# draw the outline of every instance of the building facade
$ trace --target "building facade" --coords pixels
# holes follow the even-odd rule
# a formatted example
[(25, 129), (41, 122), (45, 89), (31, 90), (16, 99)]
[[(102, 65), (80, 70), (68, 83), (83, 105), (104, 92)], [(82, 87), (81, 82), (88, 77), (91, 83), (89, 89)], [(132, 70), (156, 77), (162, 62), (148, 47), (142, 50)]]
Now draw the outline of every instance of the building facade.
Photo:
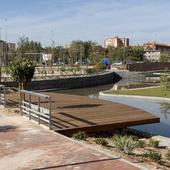
[(107, 48), (110, 46), (111, 47), (117, 48), (118, 47), (129, 47), (129, 38), (122, 38), (116, 37), (112, 37), (110, 38), (106, 38), (104, 42), (104, 47)]
[(160, 55), (162, 53), (158, 50), (145, 50), (144, 56), (144, 60), (146, 61), (153, 62), (159, 62), (160, 60)]
[(2, 66), (7, 65), (8, 59), (8, 53), (11, 51), (15, 51), (16, 47), (15, 43), (6, 43), (5, 41), (1, 40), (0, 41), (0, 65)]
[(144, 43), (143, 48), (144, 46), (144, 50), (157, 50), (161, 52), (161, 53), (165, 53), (170, 55), (170, 45), (168, 44), (159, 44), (155, 42), (147, 42), (149, 43)]

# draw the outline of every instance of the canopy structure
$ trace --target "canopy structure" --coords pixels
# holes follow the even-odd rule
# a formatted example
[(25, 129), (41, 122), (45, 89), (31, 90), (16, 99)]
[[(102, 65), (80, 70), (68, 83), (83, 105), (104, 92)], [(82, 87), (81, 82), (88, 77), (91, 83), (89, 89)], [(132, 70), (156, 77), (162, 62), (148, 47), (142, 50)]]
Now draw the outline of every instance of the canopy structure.
[(110, 60), (106, 58), (99, 60), (103, 63), (110, 63)]

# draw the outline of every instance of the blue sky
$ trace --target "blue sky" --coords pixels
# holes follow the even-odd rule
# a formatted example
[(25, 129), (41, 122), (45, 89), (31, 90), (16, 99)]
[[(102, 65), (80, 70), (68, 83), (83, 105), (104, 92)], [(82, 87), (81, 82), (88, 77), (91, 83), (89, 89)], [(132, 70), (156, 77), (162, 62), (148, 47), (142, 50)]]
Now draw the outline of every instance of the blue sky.
[(5, 34), (5, 18), (7, 18), (8, 41), (17, 42), (18, 38), (24, 35), (34, 40), (41, 41), (45, 45), (50, 45), (54, 41), (56, 45), (62, 45), (70, 43), (73, 40), (92, 40), (102, 44), (104, 39), (111, 36), (130, 37), (130, 44), (141, 44), (147, 41), (156, 41), (162, 43), (170, 43), (170, 0), (26, 0), (0, 0), (0, 24), (2, 37), (4, 40)]

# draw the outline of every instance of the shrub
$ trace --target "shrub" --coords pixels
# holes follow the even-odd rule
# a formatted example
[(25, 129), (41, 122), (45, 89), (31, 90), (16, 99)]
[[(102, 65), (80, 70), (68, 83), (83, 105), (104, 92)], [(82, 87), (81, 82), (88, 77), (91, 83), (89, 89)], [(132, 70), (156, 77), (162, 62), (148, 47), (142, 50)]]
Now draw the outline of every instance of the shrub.
[(168, 150), (165, 156), (166, 158), (166, 159), (170, 160), (170, 150)]
[(146, 145), (145, 141), (142, 140), (138, 140), (138, 145), (137, 143), (138, 147), (142, 148)]
[(159, 145), (159, 141), (151, 139), (150, 138), (148, 146), (149, 145), (151, 147), (155, 147), (156, 149)]
[(135, 147), (137, 146), (137, 142), (133, 140), (133, 137), (131, 136), (126, 136), (128, 135), (123, 136), (119, 135), (114, 135), (112, 138), (115, 148), (119, 151), (125, 153), (130, 154)]
[(14, 81), (21, 82), (19, 83), (26, 82), (30, 82), (34, 75), (35, 69), (35, 63), (29, 59), (23, 58), (18, 58), (12, 62), (9, 63), (7, 69), (7, 73), (9, 73)]
[(157, 163), (161, 163), (162, 156), (160, 156), (162, 155), (157, 152), (153, 151), (149, 151), (149, 152), (144, 154), (144, 157), (148, 158), (149, 160)]
[(82, 131), (80, 131), (78, 132), (73, 134), (73, 138), (77, 140), (86, 140), (88, 136), (87, 136), (86, 132)]
[(101, 145), (105, 146), (109, 143), (103, 138), (97, 138), (95, 141), (95, 143)]

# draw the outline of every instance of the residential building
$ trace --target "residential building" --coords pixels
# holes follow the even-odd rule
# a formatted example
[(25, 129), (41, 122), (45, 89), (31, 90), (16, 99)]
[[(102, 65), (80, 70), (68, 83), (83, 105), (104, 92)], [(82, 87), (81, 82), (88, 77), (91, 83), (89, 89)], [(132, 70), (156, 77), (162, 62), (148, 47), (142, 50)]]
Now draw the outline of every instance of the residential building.
[(153, 62), (158, 62), (160, 61), (160, 57), (161, 53), (164, 53), (170, 55), (170, 45), (166, 44), (161, 44), (154, 42), (146, 42), (148, 43), (144, 43), (143, 48), (144, 46), (145, 54), (145, 60)]
[(69, 49), (71, 46), (71, 44), (66, 44), (65, 46), (64, 44), (64, 49)]
[(112, 37), (110, 38), (106, 38), (104, 42), (104, 47), (107, 48), (110, 46), (111, 47), (117, 48), (118, 47), (129, 47), (129, 38), (122, 38), (116, 37)]
[(144, 61), (155, 62), (159, 62), (160, 58), (160, 56), (161, 52), (158, 50), (145, 50), (144, 59)]

